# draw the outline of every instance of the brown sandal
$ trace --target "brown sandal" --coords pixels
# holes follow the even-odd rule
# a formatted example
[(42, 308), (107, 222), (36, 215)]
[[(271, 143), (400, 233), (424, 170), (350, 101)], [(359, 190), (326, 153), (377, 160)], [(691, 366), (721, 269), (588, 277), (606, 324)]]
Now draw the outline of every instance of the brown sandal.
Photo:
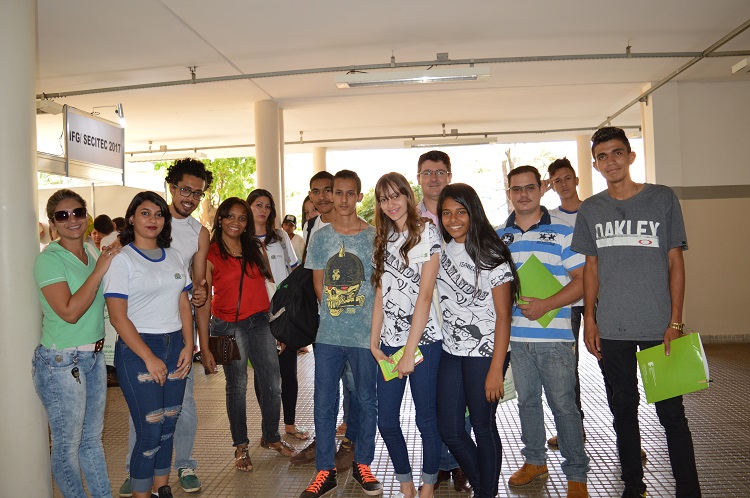
[(237, 470), (245, 472), (253, 471), (253, 465), (251, 460), (249, 456), (249, 452), (248, 445), (242, 445), (235, 448), (235, 460), (236, 458), (235, 466)]
[(263, 439), (261, 439), (260, 446), (266, 449), (274, 450), (283, 456), (288, 457), (294, 456), (298, 453), (295, 448), (286, 442), (282, 440), (278, 441), (278, 446), (275, 445), (275, 443), (270, 443)]

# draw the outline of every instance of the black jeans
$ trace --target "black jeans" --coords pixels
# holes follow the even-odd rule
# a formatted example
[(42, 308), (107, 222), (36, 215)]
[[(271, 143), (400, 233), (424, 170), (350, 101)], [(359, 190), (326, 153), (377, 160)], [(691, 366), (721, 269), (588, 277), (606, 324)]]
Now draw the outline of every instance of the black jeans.
[(294, 425), (296, 417), (296, 406), (298, 395), (298, 388), (297, 363), (298, 351), (290, 348), (286, 348), (278, 357), (281, 380), (281, 397), (283, 409), (284, 425)]
[[(658, 345), (662, 341), (626, 341), (601, 339), (601, 348), (604, 367), (608, 381), (612, 389), (612, 408), (623, 481), (628, 488), (645, 489), (642, 464), (640, 457), (640, 434), (638, 417), (639, 397), (636, 352), (637, 348), (644, 349)], [(676, 498), (701, 497), (701, 492), (697, 474), (693, 444), (681, 396), (655, 403), (657, 414), (666, 434), (668, 451), (672, 470), (676, 483)]]
[(575, 386), (575, 401), (582, 420), (584, 419), (584, 414), (582, 409), (581, 398), (580, 382), (578, 369), (579, 365), (580, 341), (579, 343), (582, 314), (584, 313), (584, 306), (573, 306), (571, 309), (571, 322), (572, 330), (575, 340), (575, 377), (576, 381)]

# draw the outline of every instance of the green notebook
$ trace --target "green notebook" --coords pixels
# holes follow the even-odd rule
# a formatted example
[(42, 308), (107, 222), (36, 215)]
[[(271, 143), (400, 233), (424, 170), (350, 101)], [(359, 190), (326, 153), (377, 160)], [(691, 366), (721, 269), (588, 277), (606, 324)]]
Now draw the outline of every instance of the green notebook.
[[(381, 360), (378, 362), (385, 380), (386, 382), (398, 377), (398, 373), (397, 366), (398, 362), (403, 356), (406, 347), (402, 347), (389, 357), (393, 360), (393, 364), (385, 360)], [(415, 367), (424, 359), (420, 349), (417, 347), (414, 354), (415, 363)]]
[(653, 403), (710, 387), (708, 366), (699, 334), (691, 333), (670, 342), (670, 356), (665, 356), (663, 344), (637, 352), (636, 354), (648, 404)]
[[(518, 270), (518, 275), (521, 286), (521, 295), (524, 296), (545, 299), (555, 294), (561, 290), (563, 286), (558, 280), (533, 253)], [(561, 309), (557, 308), (549, 311), (536, 321), (545, 329)], [(527, 304), (526, 302), (519, 300), (519, 304)]]

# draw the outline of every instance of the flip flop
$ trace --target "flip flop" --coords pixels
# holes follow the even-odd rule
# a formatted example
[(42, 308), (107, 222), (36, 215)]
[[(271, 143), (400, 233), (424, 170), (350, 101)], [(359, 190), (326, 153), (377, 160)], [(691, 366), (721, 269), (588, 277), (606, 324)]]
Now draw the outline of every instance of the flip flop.
[(245, 472), (253, 471), (253, 465), (249, 456), (249, 450), (247, 446), (238, 446), (235, 450), (235, 460), (236, 458), (235, 466), (237, 470)]
[(286, 430), (286, 434), (294, 437), (300, 440), (308, 440), (310, 436), (308, 429), (304, 427), (295, 425), (295, 430), (291, 432), (287, 431)]

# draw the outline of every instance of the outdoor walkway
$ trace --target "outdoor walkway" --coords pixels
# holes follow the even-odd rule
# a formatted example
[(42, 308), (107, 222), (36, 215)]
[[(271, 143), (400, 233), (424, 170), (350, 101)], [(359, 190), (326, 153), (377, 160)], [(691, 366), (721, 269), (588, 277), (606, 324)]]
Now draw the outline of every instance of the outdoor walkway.
[[(686, 396), (685, 402), (694, 440), (699, 474), (704, 496), (750, 497), (750, 344), (707, 344), (706, 348), (713, 382), (708, 390)], [(196, 363), (195, 391), (199, 420), (194, 455), (200, 463), (197, 473), (203, 482), (203, 492), (191, 496), (237, 498), (242, 497), (296, 498), (304, 490), (315, 471), (314, 465), (295, 467), (274, 452), (259, 447), (260, 414), (252, 387), (248, 393), (248, 402), (252, 459), (255, 469), (250, 473), (236, 472), (225, 406), (223, 374), (207, 377)], [(591, 459), (589, 486), (591, 496), (620, 497), (622, 488), (611, 418), (605, 398), (600, 372), (592, 356), (583, 350), (580, 370), (587, 439), (586, 449)], [(498, 417), (503, 447), (503, 462), (499, 497), (565, 497), (566, 483), (560, 467), (560, 451), (549, 451), (549, 478), (520, 490), (507, 488), (507, 479), (523, 462), (520, 452), (520, 430), (516, 400), (501, 404)], [(649, 497), (672, 497), (674, 489), (663, 432), (658, 422), (653, 406), (646, 404), (642, 394), (640, 417), (644, 448), (648, 455), (645, 471)], [(109, 388), (104, 431), (104, 442), (114, 497), (125, 476), (124, 459), (127, 451), (128, 411), (119, 388)], [(298, 424), (313, 428), (313, 353), (299, 356), (300, 397), (298, 403)], [(373, 472), (384, 484), (384, 498), (399, 491), (385, 446), (378, 435)], [(421, 447), (410, 398), (402, 411), (402, 421), (411, 453), (415, 476), (420, 476)], [(338, 487), (325, 497), (365, 497), (348, 470), (339, 476)], [(451, 485), (443, 484), (435, 495), (440, 498), (469, 496), (454, 491)], [(175, 497), (190, 496), (182, 491), (173, 472), (171, 482)], [(546, 410), (547, 436), (555, 434), (551, 413)], [(305, 445), (288, 436), (287, 441), (301, 448)]]

